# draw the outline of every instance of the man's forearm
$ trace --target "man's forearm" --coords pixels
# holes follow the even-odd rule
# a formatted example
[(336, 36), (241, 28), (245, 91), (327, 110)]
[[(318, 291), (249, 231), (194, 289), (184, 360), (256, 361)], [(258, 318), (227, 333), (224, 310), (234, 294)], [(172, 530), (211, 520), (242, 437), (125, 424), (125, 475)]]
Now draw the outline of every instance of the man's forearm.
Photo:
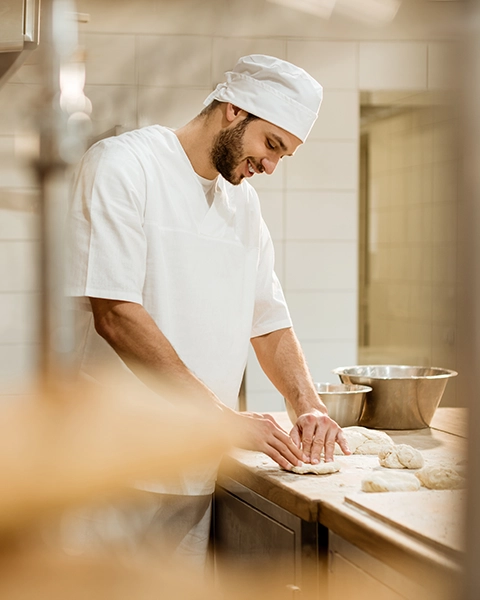
[(275, 331), (252, 339), (252, 343), (260, 363), (265, 372), (272, 382), (290, 403), (297, 414), (297, 420), (290, 434), (293, 441), (303, 452), (306, 460), (314, 464), (318, 463), (323, 455), (325, 461), (333, 460), (335, 444), (337, 441), (344, 453), (349, 455), (350, 451), (340, 427), (328, 416), (326, 407), (320, 399), (316, 391), (299, 343), (292, 328)]
[(91, 302), (96, 331), (106, 340), (129, 367), (141, 380), (156, 391), (164, 393), (173, 400), (180, 400), (194, 402), (198, 399), (217, 404), (226, 409), (211, 390), (188, 369), (147, 311), (139, 304), (128, 302), (91, 298)]
[(138, 377), (150, 387), (171, 401), (187, 402), (195, 408), (203, 411), (203, 407), (223, 411), (236, 439), (231, 441), (241, 447), (252, 450), (264, 452), (285, 468), (298, 464), (303, 454), (284, 431), (275, 422), (272, 418), (252, 413), (238, 413), (222, 403), (212, 391), (187, 368), (170, 343), (147, 312), (141, 305), (132, 303), (90, 298), (97, 332), (106, 340)]
[(265, 373), (280, 392), (290, 403), (298, 416), (313, 409), (327, 413), (326, 407), (321, 401), (316, 391), (301, 348), (297, 338), (292, 328), (275, 331), (262, 336), (252, 338), (251, 342), (261, 366)]
[(138, 377), (150, 387), (172, 402), (178, 401), (186, 402), (197, 410), (210, 409), (223, 411), (235, 438), (232, 443), (246, 449), (264, 452), (284, 468), (288, 469), (293, 465), (298, 465), (305, 456), (299, 446), (274, 420), (271, 416), (245, 412), (238, 413), (223, 404), (211, 390), (188, 369), (177, 354), (173, 347), (148, 313), (141, 305), (129, 302), (90, 298), (97, 332), (106, 340)]

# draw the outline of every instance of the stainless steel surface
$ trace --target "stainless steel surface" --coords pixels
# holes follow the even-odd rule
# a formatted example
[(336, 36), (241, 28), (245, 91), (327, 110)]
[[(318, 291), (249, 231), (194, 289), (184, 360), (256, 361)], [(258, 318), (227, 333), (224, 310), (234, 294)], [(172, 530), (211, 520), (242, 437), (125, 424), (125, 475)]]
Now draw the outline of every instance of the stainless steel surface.
[[(315, 387), (321, 399), (326, 406), (328, 411), (328, 415), (342, 427), (352, 426), (357, 424), (363, 409), (366, 395), (372, 388), (364, 385), (348, 384), (314, 383)], [(285, 401), (286, 407), (292, 423), (296, 423), (296, 415), (288, 401)]]
[(343, 383), (366, 385), (371, 386), (372, 391), (366, 399), (365, 406), (359, 421), (359, 425), (367, 427), (383, 429), (419, 429), (428, 427), (440, 402), (449, 378), (457, 375), (456, 371), (433, 367), (393, 365), (364, 365), (337, 368), (333, 372), (338, 375)]

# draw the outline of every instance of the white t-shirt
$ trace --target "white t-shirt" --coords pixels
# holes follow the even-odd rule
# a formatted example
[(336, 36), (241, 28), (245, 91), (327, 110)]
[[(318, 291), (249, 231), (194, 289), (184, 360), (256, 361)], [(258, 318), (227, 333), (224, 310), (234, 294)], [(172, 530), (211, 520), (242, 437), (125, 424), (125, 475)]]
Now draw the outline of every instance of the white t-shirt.
[[(262, 218), (257, 194), (248, 181), (234, 187), (220, 176), (215, 180), (211, 205), (206, 200), (203, 184), (208, 185), (195, 172), (177, 137), (171, 130), (158, 126), (150, 126), (98, 142), (86, 153), (75, 175), (70, 214), (71, 259), (69, 263), (67, 293), (78, 298), (84, 309), (90, 311), (88, 297), (114, 299), (139, 303), (147, 310), (186, 366), (228, 406), (235, 407), (239, 388), (246, 363), (250, 338), (292, 325), (281, 287), (274, 271), (274, 252), (270, 236)], [(108, 343), (95, 332), (91, 312), (85, 319), (80, 351), (82, 372), (96, 379), (101, 377), (99, 366), (107, 365), (131, 373)], [(181, 484), (164, 490), (170, 493), (209, 493), (214, 488), (211, 480), (200, 485)]]

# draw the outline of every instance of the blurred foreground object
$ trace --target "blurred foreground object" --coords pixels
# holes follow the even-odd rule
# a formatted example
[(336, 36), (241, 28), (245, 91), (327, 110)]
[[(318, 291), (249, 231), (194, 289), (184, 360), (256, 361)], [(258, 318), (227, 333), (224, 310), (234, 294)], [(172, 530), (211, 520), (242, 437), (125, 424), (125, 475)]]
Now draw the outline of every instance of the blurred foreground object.
[(186, 409), (169, 404), (168, 395), (162, 397), (141, 385), (116, 385), (113, 390), (93, 383), (78, 382), (53, 386), (47, 391), (22, 398), (16, 397), (3, 405), (0, 423), (0, 469), (2, 473), (3, 487), (0, 497), (0, 530), (10, 530), (34, 520), (55, 509), (78, 504), (104, 492), (121, 493), (131, 481), (143, 478), (167, 478), (176, 474), (181, 468), (191, 468), (211, 459), (219, 459), (235, 440), (235, 435), (223, 412), (217, 407), (197, 409), (190, 403)]
[(71, 305), (64, 292), (65, 250), (64, 224), (66, 219), (69, 188), (70, 169), (79, 161), (87, 147), (87, 140), (91, 130), (90, 114), (92, 110), (91, 101), (84, 95), (85, 75), (85, 56), (78, 42), (78, 31), (76, 7), (74, 0), (43, 0), (41, 17), (43, 25), (42, 45), (45, 50), (42, 55), (42, 94), (37, 116), (40, 152), (35, 164), (41, 191), (40, 273), (41, 277), (40, 324), (40, 348), (38, 358), (39, 377), (49, 379), (54, 372), (57, 378), (68, 379), (71, 374), (75, 344), (75, 332)]
[(463, 80), (461, 102), (462, 150), (462, 186), (459, 204), (459, 255), (458, 259), (461, 302), (459, 314), (459, 330), (460, 344), (459, 361), (463, 366), (462, 392), (468, 402), (469, 412), (468, 498), (465, 524), (467, 536), (466, 575), (464, 579), (463, 600), (477, 600), (480, 596), (480, 571), (478, 567), (478, 558), (480, 554), (480, 455), (478, 449), (478, 424), (480, 420), (480, 405), (478, 401), (478, 370), (480, 362), (480, 174), (479, 166), (480, 162), (480, 0), (471, 0), (465, 3), (467, 11), (463, 32), (465, 41), (462, 64), (458, 66)]
[(5, 556), (0, 556), (0, 597), (4, 600), (30, 600), (34, 598), (44, 598), (50, 600), (128, 600), (151, 600), (158, 598), (169, 600), (221, 600), (221, 596), (202, 580), (190, 574), (186, 578), (184, 569), (179, 565), (175, 568), (167, 570), (160, 568), (158, 562), (146, 559), (136, 564), (126, 565), (111, 559), (95, 557), (70, 557), (58, 552), (44, 550), (40, 552), (10, 552)]
[[(172, 564), (166, 570), (157, 560), (147, 559), (126, 565), (108, 558), (90, 557), (69, 557), (53, 551), (10, 552), (8, 556), (0, 556), (0, 597), (4, 600), (29, 600), (33, 598), (53, 600), (163, 600), (264, 600), (271, 598), (278, 600), (291, 600), (299, 590), (294, 586), (280, 588), (273, 574), (268, 570), (231, 571), (223, 572), (222, 585), (189, 572), (182, 563)], [(304, 600), (315, 600), (326, 597), (326, 584), (320, 586), (319, 596), (301, 593)]]

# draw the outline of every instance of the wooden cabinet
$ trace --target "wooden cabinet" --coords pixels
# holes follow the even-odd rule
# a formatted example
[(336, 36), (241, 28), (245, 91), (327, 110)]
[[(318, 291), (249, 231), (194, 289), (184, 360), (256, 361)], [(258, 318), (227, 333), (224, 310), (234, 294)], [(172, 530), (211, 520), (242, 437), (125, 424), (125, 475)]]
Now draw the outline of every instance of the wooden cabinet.
[[(426, 570), (422, 582), (415, 581), (403, 573), (359, 548), (343, 538), (330, 531), (329, 536), (328, 576), (329, 600), (373, 600), (451, 600), (457, 597), (458, 586), (459, 582), (453, 574), (439, 573), (434, 577)], [(398, 568), (406, 567), (403, 561), (398, 563)]]
[(275, 599), (292, 598), (313, 598), (326, 597), (327, 548), (328, 531), (316, 522), (306, 522), (227, 477), (223, 477), (217, 487), (215, 495), (213, 519), (215, 557), (220, 580), (228, 573), (247, 581), (259, 574), (264, 582), (268, 581), (268, 591)]
[(429, 597), (425, 589), (421, 589), (400, 574), (330, 531), (329, 538), (328, 580), (329, 600), (341, 599), (346, 600), (407, 600), (420, 599), (425, 600)]

